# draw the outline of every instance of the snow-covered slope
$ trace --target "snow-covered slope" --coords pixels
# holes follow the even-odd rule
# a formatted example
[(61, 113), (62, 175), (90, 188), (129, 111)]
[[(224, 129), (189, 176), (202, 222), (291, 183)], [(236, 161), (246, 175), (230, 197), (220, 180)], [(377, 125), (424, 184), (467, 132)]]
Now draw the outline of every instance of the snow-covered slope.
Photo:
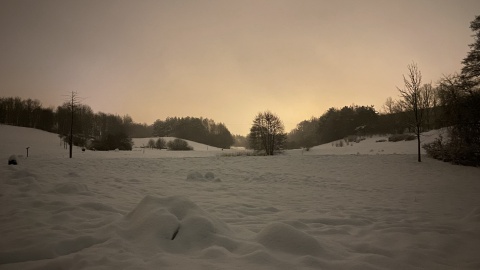
[[(414, 155), (355, 155), (322, 155), (321, 145), (302, 155), (299, 149), (275, 157), (224, 156), (222, 151), (187, 151), (189, 158), (170, 151), (76, 152), (73, 159), (65, 158), (68, 153), (60, 144), (56, 135), (23, 128), (0, 126), (0, 158), (5, 158), (0, 170), (0, 269), (480, 269), (480, 263), (480, 169), (456, 166), (426, 158), (418, 164)], [(28, 142), (33, 155), (20, 158), (19, 166), (7, 165), (8, 155), (22, 153)], [(383, 143), (372, 142), (366, 149)]]
[[(392, 142), (388, 141), (388, 135), (383, 136), (379, 135), (369, 136), (358, 142), (351, 142), (347, 144), (345, 140), (341, 140), (313, 147), (307, 152), (303, 150), (303, 154), (316, 155), (374, 155), (397, 154), (417, 154), (417, 140)], [(421, 145), (432, 142), (441, 135), (446, 137), (445, 130), (433, 130), (421, 134)], [(424, 149), (421, 147), (421, 153), (426, 154)]]
[[(29, 156), (68, 156), (68, 151), (63, 148), (63, 143), (57, 134), (47, 132), (40, 130), (30, 128), (10, 126), (0, 124), (0, 158), (5, 158), (6, 155), (11, 155), (13, 154), (21, 157), (27, 154), (26, 148), (29, 147)], [(77, 150), (81, 149), (74, 149)]]
[[(22, 158), (26, 157), (26, 147), (29, 147), (29, 155), (31, 158), (48, 156), (49, 157), (69, 157), (69, 150), (65, 148), (63, 143), (57, 134), (29, 128), (11, 126), (7, 125), (0, 125), (0, 141), (1, 139), (0, 157), (8, 157), (13, 154)], [(144, 150), (140, 147), (147, 145), (149, 138), (134, 138), (133, 151), (121, 151), (117, 152), (111, 151), (107, 152), (99, 151), (90, 151), (82, 152), (80, 147), (73, 147), (73, 155), (77, 158), (122, 158), (126, 157), (135, 158), (154, 158), (165, 157), (178, 158), (191, 157), (214, 156), (220, 154), (240, 150), (226, 150), (187, 140), (190, 146), (194, 147), (193, 151), (172, 151), (152, 149), (146, 149)], [(163, 137), (167, 142), (174, 139), (173, 137)], [(151, 138), (155, 140), (158, 138)]]
[[(184, 140), (187, 141), (190, 146), (193, 147), (193, 150), (198, 151), (222, 151), (222, 149), (220, 148), (214, 147), (188, 140)], [(149, 140), (152, 139), (155, 141), (160, 137), (152, 137), (150, 138), (134, 138), (133, 140), (134, 144), (133, 148), (140, 148), (147, 145)], [(167, 143), (175, 139), (175, 137), (162, 137)]]

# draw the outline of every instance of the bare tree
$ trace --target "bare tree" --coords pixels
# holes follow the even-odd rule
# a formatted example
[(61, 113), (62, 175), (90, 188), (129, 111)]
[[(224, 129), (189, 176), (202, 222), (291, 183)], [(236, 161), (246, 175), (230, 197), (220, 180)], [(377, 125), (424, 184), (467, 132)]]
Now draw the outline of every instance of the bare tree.
[(73, 138), (74, 115), (75, 109), (79, 104), (77, 92), (74, 91), (73, 90), (69, 96), (69, 99), (68, 104), (69, 102), (69, 107), (71, 115), (69, 138), (69, 158), (72, 158)]
[(385, 102), (383, 106), (382, 105), (382, 110), (387, 114), (392, 114), (396, 111), (394, 111), (395, 105), (395, 101), (391, 98), (393, 97), (388, 97)]
[(264, 150), (267, 155), (273, 155), (275, 150), (278, 150), (282, 148), (286, 138), (286, 135), (284, 131), (284, 126), (282, 122), (277, 115), (274, 114), (269, 111), (266, 111), (262, 113), (258, 113), (254, 120), (250, 131), (249, 138), (251, 147), (256, 150)]
[(403, 89), (397, 88), (399, 91), (402, 98), (403, 98), (402, 103), (407, 112), (412, 112), (411, 123), (414, 129), (415, 133), (417, 137), (418, 158), (418, 162), (421, 162), (421, 145), (420, 134), (422, 130), (422, 126), (424, 121), (425, 112), (428, 108), (429, 104), (429, 100), (431, 100), (430, 95), (432, 95), (431, 86), (426, 90), (422, 89), (421, 84), (422, 76), (420, 71), (416, 63), (413, 63), (407, 66), (408, 70), (408, 74), (407, 77), (403, 76), (405, 86)]

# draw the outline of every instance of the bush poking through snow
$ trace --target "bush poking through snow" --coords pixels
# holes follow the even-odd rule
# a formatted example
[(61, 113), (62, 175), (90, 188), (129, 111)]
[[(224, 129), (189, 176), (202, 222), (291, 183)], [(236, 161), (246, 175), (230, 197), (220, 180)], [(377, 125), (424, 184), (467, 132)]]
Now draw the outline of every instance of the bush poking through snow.
[(343, 147), (344, 146), (344, 142), (345, 141), (341, 140), (337, 142), (336, 142), (335, 146), (338, 147)]
[(475, 149), (471, 147), (467, 147), (464, 143), (456, 141), (444, 141), (442, 137), (436, 139), (432, 142), (428, 144), (424, 144), (423, 147), (426, 151), (428, 155), (435, 159), (441, 160), (446, 162), (450, 162), (454, 164), (457, 164), (469, 166), (480, 166), (480, 149)]
[(388, 139), (388, 141), (392, 142), (405, 141), (411, 141), (416, 139), (416, 136), (412, 134), (393, 134), (395, 135), (391, 135)]
[(172, 141), (167, 142), (167, 146), (169, 150), (178, 151), (182, 151), (193, 150), (193, 147), (189, 146), (187, 141), (180, 139), (177, 138)]
[(18, 164), (17, 159), (18, 158), (14, 155), (11, 155), (8, 160), (8, 165), (16, 165)]
[(218, 178), (215, 178), (215, 176), (213, 172), (208, 172), (203, 175), (200, 172), (196, 171), (191, 171), (187, 176), (187, 181), (191, 181), (208, 182), (220, 182), (222, 181)]
[(227, 153), (222, 153), (221, 156), (226, 157), (231, 157), (248, 156), (265, 156), (265, 154), (264, 152), (256, 151), (251, 151), (247, 150), (245, 151), (239, 151)]

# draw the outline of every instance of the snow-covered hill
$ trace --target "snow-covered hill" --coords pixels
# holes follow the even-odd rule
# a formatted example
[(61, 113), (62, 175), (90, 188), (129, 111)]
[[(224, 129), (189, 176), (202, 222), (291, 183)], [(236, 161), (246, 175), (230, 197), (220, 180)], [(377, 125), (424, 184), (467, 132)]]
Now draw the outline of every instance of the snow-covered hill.
[[(215, 147), (203, 144), (188, 140), (184, 140), (193, 148), (194, 151), (222, 151), (222, 149), (220, 148)], [(152, 139), (155, 141), (160, 137), (151, 137), (149, 138), (134, 138), (132, 139), (134, 143), (134, 148), (140, 148), (147, 145), (149, 140)], [(167, 143), (177, 138), (174, 137), (162, 137)]]
[[(48, 156), (51, 157), (69, 157), (69, 150), (64, 148), (64, 144), (56, 134), (30, 128), (20, 127), (5, 125), (0, 125), (0, 139), (2, 143), (0, 150), (0, 157), (8, 157), (13, 154), (21, 158), (26, 157), (26, 147), (29, 147), (29, 155), (31, 158)], [(147, 145), (149, 138), (133, 138), (134, 144), (133, 151), (122, 151), (111, 153), (115, 151), (102, 152), (104, 151), (90, 151), (82, 152), (80, 147), (73, 147), (73, 155), (77, 158), (100, 158), (107, 157), (111, 158), (118, 157), (145, 158), (150, 158), (169, 157), (174, 158), (211, 156), (234, 151), (234, 150), (223, 151), (222, 149), (191, 141), (187, 140), (190, 146), (194, 147), (193, 151), (172, 151), (152, 149), (147, 149), (144, 150), (140, 147)], [(174, 139), (174, 137), (163, 137), (167, 142)], [(151, 138), (156, 140), (158, 138)]]
[[(388, 135), (383, 136), (379, 135), (368, 136), (357, 143), (355, 142), (346, 143), (345, 140), (329, 143), (317, 146), (311, 148), (308, 154), (317, 155), (374, 155), (397, 154), (417, 154), (417, 140), (392, 142), (388, 141)], [(433, 130), (421, 134), (421, 144), (433, 142), (441, 134), (445, 137), (445, 130)], [(421, 148), (421, 153), (426, 154), (423, 148)]]
[[(226, 151), (214, 149), (178, 152), (161, 150), (149, 150), (96, 152), (75, 150), (73, 159), (66, 158), (68, 154), (55, 134), (24, 128), (0, 126), (0, 158), (5, 159), (0, 170), (0, 269), (276, 269), (480, 269), (480, 228), (480, 169), (457, 166), (427, 158), (417, 164), (415, 155), (398, 153), (398, 143), (377, 143), (368, 139), (350, 147), (352, 152), (328, 145), (315, 147), (302, 155), (301, 150), (286, 151), (284, 155), (270, 157), (221, 155)], [(10, 154), (22, 154), (26, 146), (31, 146), (31, 157), (21, 157), (19, 165), (6, 165)], [(344, 155), (331, 155), (335, 151), (344, 151)], [(368, 153), (356, 155), (362, 149)], [(375, 146), (374, 155), (368, 150)]]

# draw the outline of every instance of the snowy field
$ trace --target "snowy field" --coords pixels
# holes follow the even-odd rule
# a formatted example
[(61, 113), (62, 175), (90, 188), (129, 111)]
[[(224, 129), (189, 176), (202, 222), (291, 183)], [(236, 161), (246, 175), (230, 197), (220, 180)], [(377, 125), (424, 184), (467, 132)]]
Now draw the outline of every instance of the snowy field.
[[(330, 144), (314, 147), (310, 151), (294, 150), (272, 157), (234, 156), (235, 152), (192, 143), (196, 151), (177, 152), (138, 148), (149, 139), (136, 139), (134, 151), (84, 152), (75, 147), (72, 160), (56, 135), (32, 129), (0, 125), (0, 203), (0, 269), (480, 269), (480, 169), (452, 165), (424, 157), (422, 163), (416, 163), (415, 142), (374, 142), (380, 138), (369, 138), (357, 144), (337, 148)], [(19, 166), (6, 165), (11, 154), (18, 155)], [(423, 136), (424, 141), (433, 140), (435, 132)], [(30, 147), (28, 159), (25, 147)]]

